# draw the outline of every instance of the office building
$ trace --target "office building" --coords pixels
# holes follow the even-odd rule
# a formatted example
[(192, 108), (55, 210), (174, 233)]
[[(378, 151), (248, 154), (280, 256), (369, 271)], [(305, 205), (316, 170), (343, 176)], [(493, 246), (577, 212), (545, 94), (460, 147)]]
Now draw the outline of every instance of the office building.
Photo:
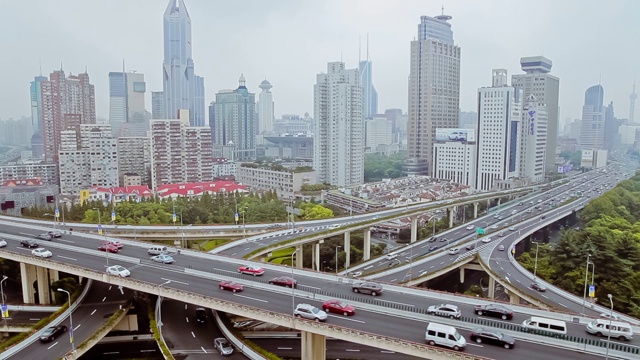
[(314, 88), (314, 117), (315, 121), (314, 142), (314, 168), (317, 173), (317, 182), (338, 186), (349, 186), (364, 183), (364, 145), (363, 98), (358, 69), (345, 69), (344, 62), (330, 62), (327, 66), (327, 73), (319, 73)]
[(189, 125), (189, 118), (188, 110), (180, 110), (178, 119), (152, 120), (150, 125), (151, 131), (151, 180), (153, 189), (157, 189), (159, 185), (175, 183), (210, 181), (213, 177), (212, 170), (213, 156), (210, 127), (194, 127)]
[(476, 182), (475, 190), (480, 191), (488, 191), (500, 186), (501, 182), (517, 177), (519, 170), (518, 152), (519, 148), (518, 136), (522, 110), (522, 90), (507, 85), (507, 72), (503, 69), (493, 69), (492, 87), (483, 87), (478, 90), (478, 120)]
[(545, 160), (545, 172), (552, 172), (558, 170), (555, 164), (556, 156), (557, 139), (559, 128), (559, 78), (550, 74), (552, 66), (552, 61), (542, 56), (535, 56), (531, 57), (522, 57), (520, 60), (521, 68), (526, 74), (517, 74), (512, 76), (512, 87), (523, 89), (523, 98), (528, 99), (530, 95), (534, 95), (539, 106), (545, 106), (547, 117), (547, 136), (545, 148), (546, 159)]
[(241, 184), (257, 191), (275, 191), (278, 197), (282, 199), (294, 199), (295, 193), (301, 190), (302, 185), (311, 185), (316, 184), (316, 171), (309, 169), (288, 170), (274, 169), (268, 166), (260, 166), (250, 163), (241, 163), (237, 169), (236, 178)]
[[(31, 112), (31, 127), (33, 133), (42, 133), (42, 103), (41, 82), (48, 81), (47, 77), (41, 75), (34, 77), (34, 81), (30, 82), (30, 90)], [(44, 154), (33, 154), (38, 156), (42, 156)]]
[(604, 122), (605, 114), (605, 109), (603, 106), (604, 91), (602, 85), (596, 85), (587, 89), (585, 93), (585, 100), (582, 112), (582, 118), (580, 135), (579, 139), (579, 145), (581, 149), (604, 149), (604, 132), (605, 126)]
[(152, 98), (152, 119), (162, 119), (165, 117), (164, 94), (164, 92), (151, 92)]
[(81, 124), (77, 130), (61, 130), (61, 137), (59, 155), (60, 189), (61, 194), (70, 195), (78, 195), (81, 190), (94, 186), (109, 187), (118, 185), (118, 161), (117, 140), (112, 136), (111, 125)]
[(365, 119), (365, 152), (369, 153), (382, 152), (377, 149), (384, 145), (389, 145), (393, 143), (392, 124), (386, 117), (373, 117), (375, 118)]
[(548, 133), (546, 107), (542, 105), (532, 93), (525, 99), (522, 114), (522, 118), (519, 137), (520, 143), (520, 147), (519, 152), (520, 156), (519, 167), (519, 176), (526, 179), (530, 183), (537, 183), (545, 180), (545, 176), (546, 156), (555, 156), (555, 148), (553, 154), (550, 155), (546, 153), (547, 149), (546, 143), (549, 138)]
[(257, 127), (256, 114), (255, 94), (249, 92), (246, 86), (246, 82), (245, 78), (242, 74), (239, 79), (239, 85), (237, 89), (233, 90), (222, 90), (217, 93), (214, 105), (214, 123), (210, 124), (214, 137), (214, 146), (217, 152), (221, 152), (222, 147), (232, 145), (236, 148), (234, 156), (216, 156), (234, 159), (253, 159), (255, 156), (255, 140)]
[(408, 158), (405, 164), (405, 169), (408, 174), (421, 174), (426, 175), (433, 172), (428, 163), (432, 160), (433, 146), (437, 128), (458, 128), (459, 120), (460, 63), (461, 52), (459, 47), (454, 44), (450, 21), (451, 16), (441, 15), (436, 17), (422, 16), (421, 22), (418, 26), (418, 39), (411, 42), (408, 105), (407, 142)]
[(466, 129), (458, 128), (456, 129), (438, 129), (434, 145), (433, 156), (434, 178), (448, 180), (452, 182), (468, 186), (474, 188), (476, 185), (475, 177), (476, 173), (477, 149), (477, 140), (475, 134), (475, 129)]
[(393, 108), (391, 109), (386, 109), (384, 113), (386, 118), (391, 122), (392, 130), (393, 134), (397, 132), (397, 119), (403, 115), (402, 110), (402, 109)]
[(478, 116), (477, 112), (473, 111), (460, 111), (459, 120), (459, 128), (466, 129), (470, 129), (477, 130), (478, 122)]
[(61, 131), (69, 129), (77, 130), (80, 124), (96, 124), (95, 105), (95, 92), (94, 87), (89, 81), (89, 77), (87, 73), (66, 76), (63, 70), (56, 70), (50, 74), (49, 80), (39, 80), (41, 105), (35, 105), (41, 110), (41, 126), (45, 160), (57, 162), (61, 138)]
[(191, 20), (183, 0), (170, 0), (164, 14), (163, 24), (164, 34), (163, 86), (165, 114), (164, 119), (173, 119), (178, 116), (178, 111), (182, 109), (189, 109), (190, 125), (200, 127), (205, 125), (204, 92), (204, 79), (195, 74), (192, 53)]
[(361, 85), (363, 89), (363, 96), (364, 118), (371, 118), (378, 114), (378, 94), (372, 80), (372, 61), (369, 60), (368, 45), (367, 46), (367, 60), (359, 62), (359, 69)]
[[(605, 107), (604, 140), (604, 145), (606, 150), (612, 150), (617, 147), (621, 145), (621, 138), (619, 135), (619, 129), (622, 124), (625, 123), (624, 119), (619, 119), (615, 117), (613, 101), (611, 101), (609, 105)], [(634, 134), (630, 134), (632, 139), (630, 143), (632, 146), (635, 137)], [(631, 121), (626, 123), (632, 123)]]
[(259, 134), (271, 133), (273, 131), (274, 121), (274, 108), (273, 95), (270, 90), (273, 86), (265, 79), (259, 86), (261, 90), (258, 97), (258, 114)]
[(298, 115), (288, 114), (283, 114), (281, 119), (276, 120), (274, 123), (274, 133), (281, 135), (285, 135), (312, 134), (314, 130), (314, 120), (310, 117), (308, 113), (305, 113), (303, 118)]
[(0, 183), (10, 180), (38, 179), (43, 185), (52, 185), (57, 186), (59, 181), (58, 166), (54, 163), (49, 163), (42, 161), (26, 160), (0, 165)]
[(119, 178), (121, 186), (133, 185), (132, 183), (126, 184), (124, 180), (125, 174), (135, 174), (139, 176), (141, 184), (151, 186), (151, 146), (149, 137), (121, 137), (117, 139), (119, 156), (118, 160)]
[(313, 137), (303, 134), (285, 134), (278, 136), (264, 136), (265, 144), (261, 146), (264, 150), (264, 156), (282, 159), (313, 159), (313, 144), (314, 140)]
[(144, 75), (136, 72), (109, 72), (109, 91), (110, 95), (109, 112), (109, 124), (111, 124), (113, 134), (116, 138), (120, 136), (129, 136), (131, 132), (139, 133), (144, 131), (137, 128), (148, 129), (146, 118), (145, 100), (146, 84), (144, 80)]

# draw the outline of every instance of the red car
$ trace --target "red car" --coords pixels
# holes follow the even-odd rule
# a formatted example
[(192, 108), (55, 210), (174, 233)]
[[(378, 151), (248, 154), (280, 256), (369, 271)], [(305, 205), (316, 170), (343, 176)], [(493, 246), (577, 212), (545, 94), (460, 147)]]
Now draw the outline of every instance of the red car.
[(238, 271), (242, 274), (247, 274), (255, 276), (260, 276), (264, 274), (265, 270), (262, 268), (254, 266), (241, 266)]
[(323, 303), (322, 308), (325, 312), (329, 312), (341, 314), (345, 316), (351, 316), (355, 314), (355, 309), (353, 306), (349, 305), (343, 301), (334, 299), (335, 300), (328, 300)]
[(234, 292), (238, 292), (243, 291), (243, 285), (229, 280), (224, 280), (219, 283), (220, 290), (226, 290)]
[(106, 243), (99, 247), (98, 246), (98, 250), (113, 253), (117, 253), (119, 250), (120, 249), (116, 246), (109, 243)]
[(296, 280), (290, 277), (284, 276), (280, 276), (269, 280), (269, 284), (270, 284), (287, 287), (291, 287), (296, 288), (297, 284)]
[(119, 249), (120, 249), (125, 245), (118, 241), (109, 241), (111, 242), (107, 242), (103, 243), (103, 245), (107, 245), (108, 244), (117, 247)]

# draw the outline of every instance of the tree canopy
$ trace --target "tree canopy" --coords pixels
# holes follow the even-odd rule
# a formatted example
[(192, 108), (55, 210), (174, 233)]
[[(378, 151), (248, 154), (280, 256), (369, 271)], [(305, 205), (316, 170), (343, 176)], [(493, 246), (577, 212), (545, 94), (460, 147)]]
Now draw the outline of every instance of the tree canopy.
[(384, 178), (397, 178), (403, 176), (403, 163), (406, 157), (406, 153), (400, 151), (400, 153), (388, 156), (377, 154), (366, 154), (365, 157), (364, 172), (365, 182), (373, 182), (382, 180)]

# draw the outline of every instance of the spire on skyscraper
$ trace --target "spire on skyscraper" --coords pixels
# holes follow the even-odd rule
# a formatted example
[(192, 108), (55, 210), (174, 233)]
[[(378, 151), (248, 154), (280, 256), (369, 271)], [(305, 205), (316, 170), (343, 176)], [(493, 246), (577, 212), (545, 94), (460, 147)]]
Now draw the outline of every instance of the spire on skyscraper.
[(638, 97), (636, 93), (636, 88), (635, 75), (634, 77), (633, 90), (629, 97), (630, 99), (629, 121), (629, 122), (633, 122), (634, 120), (635, 107), (635, 103)]

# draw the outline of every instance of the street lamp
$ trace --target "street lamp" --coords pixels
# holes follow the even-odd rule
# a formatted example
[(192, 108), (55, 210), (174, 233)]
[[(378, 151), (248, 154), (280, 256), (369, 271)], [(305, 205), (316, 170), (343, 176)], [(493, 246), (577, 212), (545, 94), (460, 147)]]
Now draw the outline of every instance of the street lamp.
[(582, 314), (584, 314), (584, 310), (586, 302), (587, 287), (588, 277), (588, 272), (590, 261), (589, 262), (590, 254), (588, 254), (587, 257), (586, 264), (585, 277), (584, 288), (583, 297), (582, 310)]
[(98, 218), (99, 222), (98, 227), (99, 233), (101, 230), (104, 234), (104, 231), (102, 230), (101, 223), (101, 213), (99, 208), (92, 208), (93, 210), (97, 210), (98, 214)]
[(2, 280), (0, 280), (0, 294), (2, 297), (2, 317), (4, 321), (5, 327), (7, 326), (6, 321), (6, 319), (4, 315), (5, 301), (5, 296), (3, 291), (3, 287), (2, 285), (4, 281), (8, 279), (8, 277), (7, 276), (3, 276)]
[(339, 269), (338, 262), (338, 250), (343, 246), (336, 246), (335, 253), (335, 258), (336, 276), (338, 273), (338, 267)]
[(608, 359), (611, 335), (611, 331), (613, 315), (613, 307), (612, 294), (607, 294), (607, 296), (610, 302), (610, 310), (609, 325), (607, 341), (606, 357), (605, 358), (606, 360)]
[(538, 252), (539, 248), (539, 242), (534, 242), (536, 245), (536, 254), (534, 264), (534, 273), (533, 280), (535, 283), (536, 278), (537, 268)]
[[(291, 255), (291, 275), (292, 281), (294, 278), (294, 256), (297, 252), (298, 250), (296, 247), (296, 249)], [(292, 315), (296, 315), (294, 314), (295, 308), (295, 287), (293, 283), (291, 288), (292, 290)]]
[(245, 213), (248, 208), (249, 207), (245, 207), (242, 211), (243, 230), (243, 238), (246, 239), (246, 228), (245, 217)]
[(72, 352), (75, 352), (75, 345), (73, 335), (73, 329), (74, 331), (73, 324), (72, 316), (71, 303), (71, 295), (69, 291), (59, 288), (58, 287), (57, 291), (66, 293), (68, 297), (69, 309), (70, 328), (69, 330), (70, 342), (72, 346)]
[(160, 294), (161, 287), (167, 284), (171, 283), (171, 280), (168, 280), (158, 286), (158, 296), (156, 308), (157, 310), (156, 318), (157, 320), (156, 324), (159, 329), (162, 326), (161, 317), (161, 307), (162, 297)]
[(57, 226), (55, 214), (47, 213), (43, 214), (45, 216), (52, 216), (53, 218), (53, 228), (56, 229), (56, 224)]

